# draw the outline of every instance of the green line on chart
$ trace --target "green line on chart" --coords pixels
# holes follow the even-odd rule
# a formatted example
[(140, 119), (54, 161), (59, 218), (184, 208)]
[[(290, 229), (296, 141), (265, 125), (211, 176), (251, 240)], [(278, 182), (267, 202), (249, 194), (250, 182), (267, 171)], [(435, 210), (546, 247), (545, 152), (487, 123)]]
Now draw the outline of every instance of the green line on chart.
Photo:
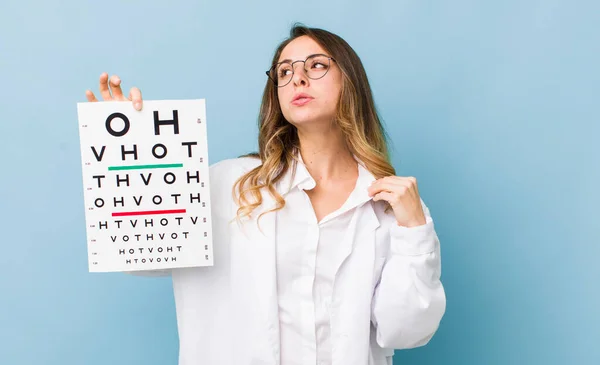
[(171, 168), (178, 168), (183, 167), (183, 164), (154, 164), (152, 165), (145, 165), (123, 166), (112, 166), (108, 167), (109, 172), (110, 171), (127, 170), (146, 169), (150, 169)]

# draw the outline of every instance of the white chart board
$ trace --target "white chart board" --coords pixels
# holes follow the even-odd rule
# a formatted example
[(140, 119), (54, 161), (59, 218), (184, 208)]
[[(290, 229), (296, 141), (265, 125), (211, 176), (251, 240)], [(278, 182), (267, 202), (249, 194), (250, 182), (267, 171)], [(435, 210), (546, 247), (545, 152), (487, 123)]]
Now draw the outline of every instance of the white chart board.
[(209, 164), (208, 155), (205, 99), (193, 100), (158, 100), (144, 101), (142, 111), (136, 111), (130, 102), (89, 102), (77, 104), (79, 128), (89, 272), (119, 272), (205, 266), (213, 266), (213, 252), (210, 207)]

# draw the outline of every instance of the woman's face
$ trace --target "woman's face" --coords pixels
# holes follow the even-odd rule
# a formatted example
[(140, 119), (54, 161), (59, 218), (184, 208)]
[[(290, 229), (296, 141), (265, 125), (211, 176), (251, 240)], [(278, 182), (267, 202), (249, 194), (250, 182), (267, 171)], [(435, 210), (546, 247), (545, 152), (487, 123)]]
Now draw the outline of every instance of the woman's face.
[[(306, 69), (312, 70), (310, 76), (314, 78), (324, 72), (325, 68), (329, 67), (324, 76), (318, 79), (311, 79), (305, 70), (303, 62), (297, 62), (293, 64), (293, 76), (288, 84), (277, 89), (280, 107), (284, 116), (287, 121), (298, 127), (311, 123), (329, 123), (334, 120), (342, 84), (342, 74), (336, 62), (332, 60), (325, 64), (317, 62), (318, 58), (306, 62)], [(303, 61), (309, 56), (319, 54), (330, 55), (312, 39), (307, 36), (301, 36), (288, 44), (283, 50), (278, 62), (286, 61), (293, 62), (298, 60)], [(291, 74), (288, 66), (278, 74)]]

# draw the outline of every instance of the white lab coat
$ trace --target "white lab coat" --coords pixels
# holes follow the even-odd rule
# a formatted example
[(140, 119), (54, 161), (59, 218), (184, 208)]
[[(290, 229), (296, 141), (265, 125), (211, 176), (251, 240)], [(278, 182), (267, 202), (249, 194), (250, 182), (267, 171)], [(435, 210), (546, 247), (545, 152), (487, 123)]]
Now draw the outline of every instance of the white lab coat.
[[(267, 213), (260, 220), (260, 230), (253, 219), (239, 226), (234, 219), (237, 207), (232, 200), (231, 188), (238, 177), (261, 163), (257, 158), (238, 158), (219, 162), (210, 167), (210, 179), (214, 248), (214, 266), (210, 267), (137, 272), (142, 275), (172, 275), (180, 344), (179, 365), (280, 365), (278, 305), (277, 301), (275, 239), (276, 213)], [(423, 203), (427, 224), (419, 227), (407, 228), (397, 226), (393, 214), (384, 212), (383, 204), (370, 201), (356, 208), (362, 210), (356, 231), (346, 236), (353, 242), (336, 274), (331, 305), (331, 327), (332, 365), (386, 365), (392, 363), (393, 349), (404, 349), (426, 345), (436, 331), (445, 310), (446, 298), (440, 279), (441, 268), (439, 243), (429, 211)], [(255, 217), (276, 205), (268, 192), (263, 192), (263, 204), (253, 213)]]

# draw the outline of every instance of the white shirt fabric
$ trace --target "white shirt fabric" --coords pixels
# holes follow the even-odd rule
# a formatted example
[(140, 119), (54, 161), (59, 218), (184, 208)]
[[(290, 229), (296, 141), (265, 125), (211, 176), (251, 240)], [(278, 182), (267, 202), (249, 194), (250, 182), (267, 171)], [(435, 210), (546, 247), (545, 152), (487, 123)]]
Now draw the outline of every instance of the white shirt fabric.
[(330, 308), (336, 269), (344, 255), (344, 245), (350, 245), (351, 241), (343, 239), (345, 232), (353, 231), (357, 220), (352, 218), (358, 212), (355, 208), (368, 201), (367, 187), (374, 179), (358, 163), (359, 175), (355, 187), (345, 203), (338, 209), (324, 217), (318, 222), (309, 197), (304, 190), (312, 190), (317, 185), (307, 170), (300, 156), (300, 161), (297, 165), (295, 177), (285, 198), (286, 203), (283, 209), (277, 212), (276, 250), (277, 280), (282, 365), (330, 365), (332, 361), (331, 351)]
[[(398, 226), (393, 214), (385, 212), (385, 204), (372, 202), (366, 189), (375, 178), (361, 165), (357, 185), (343, 207), (309, 229), (311, 214), (295, 215), (296, 210), (309, 209), (308, 201), (299, 199), (304, 192), (290, 186), (307, 188), (311, 183), (300, 165), (294, 180), (287, 174), (275, 185), (276, 191), (288, 199), (288, 207), (276, 214), (266, 213), (257, 221), (257, 217), (276, 207), (276, 201), (265, 188), (261, 189), (263, 201), (251, 218), (239, 225), (234, 220), (238, 207), (232, 199), (231, 188), (239, 177), (260, 165), (260, 160), (248, 157), (220, 161), (210, 167), (210, 197), (215, 265), (210, 267), (170, 268), (135, 272), (139, 275), (172, 275), (180, 349), (179, 365), (217, 364), (222, 365), (287, 365), (297, 363), (308, 365), (331, 358), (331, 365), (392, 365), (393, 349), (407, 349), (426, 345), (436, 332), (445, 311), (446, 297), (440, 278), (441, 266), (440, 246), (429, 209), (421, 201), (427, 224), (410, 228)], [(291, 259), (293, 252), (286, 253), (285, 246), (310, 258), (303, 261)], [(332, 232), (342, 226), (353, 227), (331, 239), (327, 232)], [(301, 245), (286, 245), (286, 241), (295, 242), (294, 233), (304, 236)], [(314, 297), (312, 281), (320, 288)], [(331, 290), (331, 271), (335, 280)], [(304, 317), (298, 317), (299, 309)], [(336, 248), (330, 251), (322, 248)]]

